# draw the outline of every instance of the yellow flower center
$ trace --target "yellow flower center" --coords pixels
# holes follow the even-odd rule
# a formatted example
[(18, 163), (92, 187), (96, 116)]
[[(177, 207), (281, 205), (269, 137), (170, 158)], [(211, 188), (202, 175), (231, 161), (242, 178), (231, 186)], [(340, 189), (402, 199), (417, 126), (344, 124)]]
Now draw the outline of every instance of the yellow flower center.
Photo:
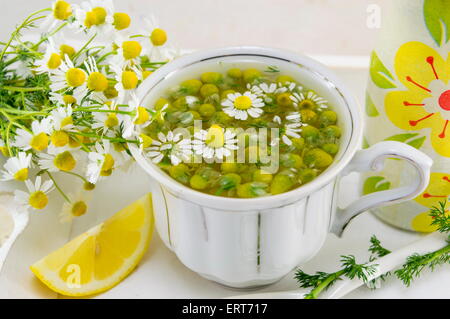
[(44, 192), (40, 191), (35, 191), (37, 192), (32, 193), (29, 198), (29, 205), (36, 209), (42, 209), (46, 207), (48, 203), (48, 198), (46, 194)]
[(85, 72), (81, 69), (77, 68), (71, 68), (67, 71), (66, 76), (66, 80), (68, 85), (72, 87), (77, 87), (82, 85), (86, 80), (86, 76)]
[(84, 190), (90, 191), (94, 189), (95, 189), (95, 184), (89, 182), (85, 182), (83, 185)]
[(78, 201), (72, 205), (71, 214), (76, 217), (79, 217), (83, 215), (87, 212), (87, 204), (83, 201)]
[(106, 77), (106, 76), (99, 72), (94, 72), (89, 75), (88, 79), (88, 83), (87, 85), (90, 90), (97, 92), (101, 92), (105, 91), (108, 87), (108, 81)]
[(60, 130), (58, 131), (54, 131), (51, 136), (51, 142), (54, 146), (58, 147), (62, 147), (68, 144), (69, 142), (69, 135), (65, 132)]
[(47, 63), (48, 68), (51, 69), (55, 69), (59, 67), (61, 65), (62, 61), (61, 57), (60, 55), (56, 53), (52, 53)]
[(71, 116), (69, 116), (65, 118), (61, 121), (61, 127), (63, 127), (73, 124), (73, 120)]
[(25, 181), (28, 177), (28, 168), (24, 168), (19, 170), (14, 174), (14, 179), (21, 181)]
[(86, 13), (86, 17), (85, 18), (84, 24), (86, 28), (89, 28), (96, 24), (96, 14), (92, 11), (90, 11)]
[(9, 151), (7, 147), (6, 146), (2, 146), (1, 148), (0, 146), (0, 150), (3, 155), (3, 156), (8, 157), (9, 155)]
[(63, 101), (65, 105), (69, 105), (77, 103), (76, 102), (76, 100), (74, 96), (70, 95), (64, 95), (63, 97)]
[(142, 49), (142, 47), (139, 42), (135, 41), (124, 41), (122, 45), (123, 53), (123, 57), (128, 60), (131, 59), (137, 58), (141, 53)]
[(72, 9), (70, 5), (70, 4), (65, 1), (60, 0), (55, 3), (53, 10), (53, 14), (56, 19), (60, 20), (64, 20), (68, 18), (72, 15)]
[(154, 72), (150, 71), (146, 70), (147, 71), (143, 71), (142, 76), (143, 74), (143, 79), (145, 79), (153, 73)]
[(110, 129), (118, 125), (119, 123), (119, 121), (116, 114), (115, 113), (111, 113), (109, 114), (108, 114), (107, 118), (104, 122), (105, 126)]
[(135, 89), (137, 86), (138, 82), (138, 78), (135, 72), (131, 71), (124, 71), (122, 74), (122, 82), (124, 89), (128, 90)]
[(312, 100), (306, 99), (302, 101), (301, 101), (298, 106), (301, 108), (308, 109), (312, 109), (314, 106), (314, 102), (310, 101)]
[(65, 151), (55, 156), (53, 163), (54, 161), (55, 168), (56, 166), (59, 170), (68, 172), (74, 169), (76, 165), (76, 161), (72, 154), (68, 151)]
[(106, 98), (111, 99), (112, 99), (118, 96), (118, 91), (113, 87), (109, 87), (103, 92)]
[(166, 32), (162, 29), (158, 28), (155, 28), (152, 32), (150, 36), (150, 39), (153, 45), (157, 46), (161, 46), (165, 44), (167, 40), (167, 36)]
[(249, 109), (252, 105), (252, 100), (247, 96), (240, 96), (236, 98), (234, 102), (234, 107), (240, 110), (244, 110)]
[(137, 109), (137, 117), (134, 123), (138, 125), (141, 125), (145, 123), (149, 120), (150, 116), (149, 112), (143, 107), (141, 106), (140, 105)]
[(42, 151), (46, 149), (48, 145), (49, 141), (49, 138), (47, 134), (43, 133), (39, 133), (32, 138), (30, 142), (30, 146), (37, 151)]
[(105, 23), (107, 14), (106, 8), (105, 10), (103, 7), (95, 7), (92, 11), (95, 15), (96, 19), (96, 23), (94, 24), (99, 25)]
[(219, 148), (224, 146), (225, 141), (223, 129), (218, 125), (213, 124), (209, 129), (207, 133), (206, 140), (206, 144), (210, 147), (215, 148)]
[[(113, 156), (110, 154), (105, 154), (104, 156), (104, 160), (101, 169), (102, 174), (104, 172), (108, 173), (108, 172), (112, 171), (113, 168), (115, 163)], [(109, 172), (109, 175), (105, 175), (108, 176), (111, 174)], [(105, 176), (104, 174), (103, 176)]]
[(75, 54), (75, 50), (72, 46), (64, 44), (60, 46), (60, 53), (62, 57), (65, 57), (65, 55), (69, 55), (67, 56), (71, 57)]
[(125, 151), (126, 149), (126, 148), (125, 144), (121, 143), (114, 143), (112, 144), (115, 151), (120, 152)]
[(131, 22), (131, 20), (129, 15), (125, 13), (115, 13), (114, 16), (114, 22), (113, 24), (117, 30), (122, 30), (128, 28)]

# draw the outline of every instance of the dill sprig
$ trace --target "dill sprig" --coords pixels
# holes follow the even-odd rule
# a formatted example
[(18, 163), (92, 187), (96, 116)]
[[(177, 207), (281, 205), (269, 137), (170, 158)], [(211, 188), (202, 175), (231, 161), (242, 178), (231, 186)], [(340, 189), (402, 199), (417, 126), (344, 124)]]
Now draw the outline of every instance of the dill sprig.
[[(295, 278), (298, 282), (301, 288), (312, 288), (310, 292), (305, 295), (305, 299), (315, 299), (319, 297), (321, 293), (328, 289), (335, 283), (345, 277), (352, 279), (357, 278), (361, 280), (370, 287), (374, 288), (376, 279), (369, 280), (369, 276), (374, 275), (377, 269), (377, 264), (370, 264), (368, 263), (391, 253), (390, 250), (382, 246), (380, 241), (374, 234), (370, 239), (370, 245), (368, 249), (371, 254), (369, 262), (361, 264), (357, 263), (354, 255), (341, 256), (341, 269), (335, 272), (329, 273), (319, 271), (314, 274), (310, 275), (299, 269), (295, 272)], [(419, 277), (425, 268), (433, 271), (439, 266), (450, 264), (450, 234), (449, 234), (448, 245), (438, 250), (424, 254), (414, 254), (408, 257), (403, 265), (398, 269), (394, 273), (396, 277), (409, 287), (415, 278)], [(446, 209), (446, 202), (444, 201), (431, 208), (429, 214), (433, 219), (431, 224), (436, 226), (438, 232), (445, 233), (450, 233), (450, 216)], [(388, 272), (377, 277), (383, 280), (392, 273)]]

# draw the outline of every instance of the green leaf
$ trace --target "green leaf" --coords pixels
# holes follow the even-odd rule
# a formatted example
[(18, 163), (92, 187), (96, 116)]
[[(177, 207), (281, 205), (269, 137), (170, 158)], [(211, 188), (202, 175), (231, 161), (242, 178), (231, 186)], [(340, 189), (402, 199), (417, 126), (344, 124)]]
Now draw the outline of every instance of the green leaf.
[(421, 148), (426, 138), (425, 136), (420, 137), (416, 137), (420, 134), (416, 133), (406, 133), (404, 134), (400, 134), (389, 137), (384, 140), (389, 141), (396, 141), (405, 143), (417, 149)]
[(450, 0), (425, 0), (424, 3), (424, 9), (423, 7), (425, 22), (427, 27), (431, 35), (438, 46), (441, 46), (450, 40)]
[(371, 56), (370, 75), (373, 82), (379, 87), (385, 89), (394, 88), (397, 86), (393, 82), (393, 77), (389, 70), (386, 68), (377, 55), (375, 51), (373, 51)]
[(365, 108), (367, 116), (372, 117), (380, 116), (379, 115), (379, 113), (372, 99), (369, 94), (366, 94), (366, 99), (365, 104), (366, 108)]
[(363, 186), (363, 193), (364, 195), (389, 189), (391, 184), (391, 183), (381, 176), (373, 176), (368, 178), (367, 178)]

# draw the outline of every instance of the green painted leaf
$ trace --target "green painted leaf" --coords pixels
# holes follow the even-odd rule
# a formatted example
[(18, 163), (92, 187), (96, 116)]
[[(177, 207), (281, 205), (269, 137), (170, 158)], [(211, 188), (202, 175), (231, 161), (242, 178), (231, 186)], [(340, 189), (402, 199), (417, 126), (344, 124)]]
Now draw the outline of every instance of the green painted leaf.
[(363, 186), (363, 193), (364, 195), (389, 189), (391, 184), (388, 180), (381, 176), (373, 176), (366, 179)]
[(404, 134), (400, 134), (389, 137), (384, 140), (389, 141), (394, 141), (403, 142), (417, 149), (420, 149), (425, 141), (426, 140), (426, 136), (416, 137), (420, 134), (416, 133), (406, 133)]
[(386, 68), (377, 55), (375, 51), (373, 51), (371, 56), (370, 75), (373, 82), (379, 87), (385, 89), (394, 88), (397, 86), (393, 82), (393, 77), (389, 70)]
[(367, 116), (372, 117), (380, 116), (379, 115), (379, 113), (372, 99), (369, 94), (366, 94), (366, 102), (365, 100), (366, 112)]
[(425, 23), (431, 35), (438, 46), (443, 45), (449, 41), (450, 37), (450, 0), (424, 0), (424, 13)]

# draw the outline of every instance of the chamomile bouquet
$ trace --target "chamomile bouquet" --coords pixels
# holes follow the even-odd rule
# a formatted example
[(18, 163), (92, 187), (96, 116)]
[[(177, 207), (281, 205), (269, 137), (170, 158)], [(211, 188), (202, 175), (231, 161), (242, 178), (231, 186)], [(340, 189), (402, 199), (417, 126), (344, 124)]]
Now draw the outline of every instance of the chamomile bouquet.
[(9, 40), (0, 43), (0, 149), (5, 162), (0, 171), (0, 181), (19, 181), (25, 184), (24, 190), (16, 190), (14, 198), (19, 204), (35, 210), (42, 210), (48, 205), (51, 192), (58, 192), (64, 199), (64, 220), (85, 214), (88, 207), (82, 195), (73, 196), (60, 186), (57, 177), (67, 175), (81, 180), (83, 187), (82, 194), (92, 190), (98, 181), (111, 175), (114, 170), (129, 163), (132, 159), (127, 147), (128, 143), (143, 145), (151, 143), (150, 137), (137, 133), (162, 114), (140, 105), (136, 95), (137, 87), (155, 70), (174, 57), (177, 53), (167, 45), (167, 34), (151, 19), (146, 20), (146, 29), (135, 31), (132, 27), (132, 20), (128, 14), (116, 11), (111, 0), (90, 0), (77, 5), (61, 0), (55, 0), (50, 8), (41, 10), (30, 15), (13, 31)]

